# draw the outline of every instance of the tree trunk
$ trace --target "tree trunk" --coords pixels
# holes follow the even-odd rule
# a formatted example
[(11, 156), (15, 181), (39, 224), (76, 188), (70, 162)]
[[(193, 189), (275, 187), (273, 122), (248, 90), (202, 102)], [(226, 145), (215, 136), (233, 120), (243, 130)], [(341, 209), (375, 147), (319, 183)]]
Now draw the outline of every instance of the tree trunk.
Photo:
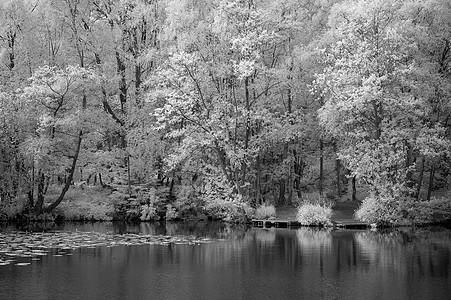
[(102, 177), (101, 173), (97, 174), (99, 175), (99, 182), (102, 187), (105, 187), (105, 185), (102, 179)]
[(381, 128), (382, 118), (382, 108), (381, 104), (375, 101), (372, 102), (374, 118), (375, 132), (375, 139), (379, 140), (381, 136), (382, 132)]
[(44, 199), (45, 176), (43, 172), (41, 171), (38, 172), (38, 177), (37, 194), (37, 200), (34, 207), (34, 213), (38, 215), (42, 213), (43, 209)]
[[(135, 101), (138, 107), (142, 107), (142, 103), (140, 97), (140, 91), (142, 80), (142, 69), (141, 65), (139, 61), (140, 50), (140, 46), (138, 40), (138, 33), (135, 27), (133, 31), (132, 29), (132, 33), (133, 45), (132, 52), (134, 60), (135, 90)], [(145, 29), (145, 27), (140, 27), (144, 29), (144, 32), (142, 32), (141, 39), (146, 36)]]
[(292, 181), (293, 173), (291, 159), (290, 161), (287, 180), (287, 190), (288, 196), (286, 200), (286, 205), (291, 205), (293, 201), (293, 179)]
[(352, 201), (357, 201), (356, 192), (356, 176), (353, 176), (352, 179)]
[(423, 156), (421, 159), (421, 164), (419, 177), (417, 187), (416, 196), (417, 202), (420, 198), (420, 195), (422, 184), (424, 173), (424, 169), (425, 159)]
[(173, 193), (174, 189), (175, 181), (174, 177), (172, 177), (171, 180), (169, 187), (169, 197), (173, 198), (171, 197), (173, 197)]
[(77, 147), (74, 155), (71, 167), (69, 171), (69, 175), (67, 180), (58, 198), (45, 209), (45, 212), (50, 212), (58, 206), (61, 202), (70, 186), (71, 182), (72, 182), (78, 159), (81, 147), (82, 139), (82, 135), (83, 135), (82, 131), (79, 131), (77, 143)]
[(139, 63), (136, 63), (135, 66), (135, 87), (136, 103), (138, 106), (142, 106), (142, 103), (140, 97), (140, 89), (142, 81), (141, 77), (142, 73), (142, 69)]
[(260, 155), (257, 155), (256, 160), (256, 188), (255, 186), (256, 194), (256, 204), (261, 204), (260, 199), (261, 201), (261, 181), (260, 183), (261, 177), (260, 179), (261, 174), (260, 157)]
[(324, 163), (323, 153), (324, 149), (324, 144), (323, 139), (320, 139), (320, 158), (319, 181), (319, 194), (322, 195), (323, 195), (323, 185), (324, 175), (323, 171)]
[[(246, 77), (245, 82), (245, 95), (246, 115), (246, 124), (245, 135), (244, 146), (245, 154), (247, 150), (249, 145), (250, 133), (250, 103), (249, 82), (249, 77)], [(242, 185), (244, 186), (246, 182), (246, 178), (247, 166), (245, 159), (242, 164)]]
[(27, 193), (28, 197), (28, 206), (31, 210), (32, 208), (33, 210), (34, 204), (33, 194), (31, 190), (30, 189)]
[(218, 158), (219, 164), (220, 162), (221, 169), (229, 182), (230, 184), (233, 180), (232, 175), (234, 175), (230, 173), (232, 172), (228, 172), (226, 163), (225, 159), (225, 155), (224, 150), (221, 149), (218, 142), (216, 141), (213, 143), (215, 144), (215, 148)]
[(45, 179), (44, 194), (48, 193), (47, 192), (50, 184), (50, 181), (51, 177), (47, 175), (46, 177), (45, 175)]
[(30, 209), (33, 209), (34, 205), (34, 195), (35, 177), (35, 166), (33, 161), (32, 169), (32, 173), (31, 184), (30, 191), (28, 192), (29, 200), (29, 205)]
[[(337, 189), (337, 195), (340, 199), (342, 194), (341, 177), (341, 165), (340, 161), (337, 156), (335, 162), (336, 179)], [(333, 145), (333, 146), (335, 154), (337, 155), (338, 150), (336, 141)]]
[[(289, 69), (290, 73), (290, 74), (287, 79), (288, 79), (287, 102), (287, 111), (290, 117), (289, 116), (289, 121), (290, 125), (293, 125), (293, 122), (291, 118), (292, 110), (292, 94), (291, 85), (290, 87), (292, 76), (291, 78), (291, 73), (293, 69), (293, 62), (291, 59), (291, 64)], [(290, 205), (291, 205), (292, 201), (292, 195), (293, 187), (292, 176), (293, 160), (290, 159), (288, 163), (288, 174), (286, 182), (287, 182), (288, 196), (288, 197), (285, 204)], [(284, 162), (288, 157), (289, 149), (289, 142), (288, 140), (285, 144), (283, 158)], [(291, 44), (291, 42), (290, 44), (291, 39), (289, 39), (288, 44), (290, 49)]]
[(131, 186), (131, 182), (130, 165), (130, 156), (128, 153), (127, 158), (127, 174), (128, 190), (129, 195), (131, 198), (132, 191)]
[(301, 196), (301, 193), (300, 180), (302, 176), (302, 160), (300, 159), (299, 158), (296, 150), (294, 148), (293, 150), (294, 170), (294, 184), (297, 194), (298, 198), (302, 197)]
[[(278, 202), (283, 205), (286, 205), (291, 203), (291, 199), (285, 197), (285, 196), (287, 189), (289, 189), (288, 185), (290, 184), (289, 178), (290, 178), (289, 174), (290, 170), (288, 169), (288, 173), (286, 178), (281, 178), (279, 181), (279, 200)], [(286, 161), (288, 157), (288, 150), (289, 146), (288, 142), (285, 142), (283, 150), (281, 160), (282, 165), (286, 164)], [(291, 163), (288, 163), (288, 168), (291, 168)]]
[(15, 66), (15, 50), (16, 34), (17, 36), (16, 32), (12, 32), (12, 30), (8, 30), (10, 31), (7, 33), (8, 46), (10, 50), (8, 52), (9, 59), (8, 68), (11, 72)]
[[(277, 202), (279, 205), (283, 205), (287, 204), (287, 200), (285, 196), (286, 192), (287, 184), (289, 184), (289, 182), (287, 182), (287, 178), (283, 176), (285, 176), (284, 171), (281, 176), (283, 177), (279, 179), (279, 193)], [(285, 143), (284, 146), (282, 154), (280, 158), (280, 164), (284, 165), (286, 161), (288, 154), (288, 143)]]
[(116, 57), (117, 69), (117, 73), (120, 77), (119, 82), (119, 97), (121, 106), (121, 110), (124, 114), (125, 112), (125, 107), (127, 100), (127, 93), (126, 72), (126, 67), (118, 51), (115, 52)]
[(431, 167), (429, 180), (429, 184), (427, 194), (427, 201), (429, 201), (431, 196), (431, 194), (433, 187), (434, 181), (435, 169), (435, 165), (432, 165)]
[[(409, 189), (412, 188), (413, 190), (413, 184), (414, 184), (412, 179), (413, 173), (413, 171), (409, 169), (410, 165), (411, 165), (413, 160), (412, 157), (412, 148), (411, 146), (407, 144), (406, 147), (407, 148), (406, 155), (406, 169), (408, 169), (409, 170), (406, 175), (406, 185)], [(412, 192), (410, 191), (407, 193), (411, 194)]]
[[(102, 103), (104, 111), (108, 112), (115, 121), (122, 126), (125, 125), (123, 121), (119, 119), (112, 109), (108, 102), (108, 99), (107, 92), (103, 83), (101, 83), (102, 101)], [(94, 55), (96, 63), (99, 69), (99, 71), (103, 71), (102, 70), (100, 55), (94, 51)]]
[(278, 204), (281, 205), (285, 205), (286, 198), (285, 197), (285, 179), (280, 179), (279, 182), (279, 191)]

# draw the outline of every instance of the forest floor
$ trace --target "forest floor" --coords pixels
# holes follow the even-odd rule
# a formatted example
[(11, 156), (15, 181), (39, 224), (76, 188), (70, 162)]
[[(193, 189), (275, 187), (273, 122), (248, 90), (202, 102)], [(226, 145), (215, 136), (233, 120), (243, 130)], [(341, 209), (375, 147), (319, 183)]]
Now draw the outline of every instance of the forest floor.
[[(332, 221), (343, 220), (355, 220), (354, 215), (355, 212), (360, 205), (360, 201), (345, 201), (341, 202), (337, 202), (332, 208), (333, 211), (331, 219)], [(297, 207), (293, 205), (285, 206), (276, 207), (276, 211), (277, 219), (284, 220), (295, 220), (297, 212)]]

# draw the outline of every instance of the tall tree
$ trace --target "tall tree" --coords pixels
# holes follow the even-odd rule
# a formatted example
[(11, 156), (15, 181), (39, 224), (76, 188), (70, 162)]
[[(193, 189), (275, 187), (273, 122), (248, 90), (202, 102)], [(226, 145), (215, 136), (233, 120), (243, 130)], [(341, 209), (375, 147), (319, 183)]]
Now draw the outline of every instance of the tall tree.
[(330, 65), (317, 75), (315, 86), (326, 100), (325, 104), (319, 111), (319, 119), (324, 128), (341, 141), (340, 157), (350, 169), (353, 175), (365, 180), (370, 186), (373, 196), (395, 200), (409, 192), (408, 175), (414, 165), (409, 159), (409, 149), (416, 149), (422, 156), (433, 157), (440, 155), (446, 148), (448, 143), (444, 136), (444, 129), (441, 124), (429, 118), (433, 108), (428, 100), (416, 88), (421, 82), (416, 75), (419, 69), (413, 57), (417, 51), (415, 40), (408, 33), (408, 22), (401, 16), (402, 1), (348, 1), (336, 6), (330, 20), (329, 34), (335, 39), (323, 52), (323, 57)]
[[(29, 137), (22, 145), (23, 152), (30, 160), (33, 166), (31, 170), (34, 174), (30, 177), (35, 178), (36, 184), (32, 183), (29, 195), (29, 205), (34, 213), (39, 214), (45, 211), (50, 212), (61, 203), (73, 179), (82, 146), (82, 142), (90, 133), (89, 126), (93, 111), (88, 111), (84, 99), (86, 91), (90, 84), (95, 82), (95, 75), (84, 68), (69, 66), (63, 70), (47, 66), (37, 69), (30, 80), (31, 84), (25, 89), (23, 94), (30, 111), (30, 117), (34, 114), (36, 122), (36, 135)], [(45, 195), (51, 179), (55, 175), (66, 178), (58, 197), (45, 207)], [(37, 189), (35, 194), (34, 189), (35, 185)]]

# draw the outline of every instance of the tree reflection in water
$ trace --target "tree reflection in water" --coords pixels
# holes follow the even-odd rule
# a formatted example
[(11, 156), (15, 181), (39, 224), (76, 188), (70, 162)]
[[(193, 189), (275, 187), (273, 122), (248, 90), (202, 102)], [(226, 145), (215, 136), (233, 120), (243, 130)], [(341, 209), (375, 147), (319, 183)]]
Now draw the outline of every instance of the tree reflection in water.
[(196, 223), (142, 223), (138, 225), (100, 225), (74, 224), (66, 225), (66, 230), (98, 231), (124, 235), (131, 234), (206, 237), (208, 242), (204, 243), (173, 242), (162, 245), (145, 245), (85, 248), (74, 250), (72, 256), (57, 257), (50, 254), (28, 266), (0, 266), (0, 299), (23, 299), (31, 296), (35, 299), (49, 299), (73, 295), (87, 299), (262, 299), (287, 299), (294, 298), (319, 299), (447, 299), (451, 293), (449, 282), (451, 250), (451, 231), (443, 228), (403, 229), (376, 231), (329, 230), (308, 228), (292, 229), (264, 229), (210, 222)]

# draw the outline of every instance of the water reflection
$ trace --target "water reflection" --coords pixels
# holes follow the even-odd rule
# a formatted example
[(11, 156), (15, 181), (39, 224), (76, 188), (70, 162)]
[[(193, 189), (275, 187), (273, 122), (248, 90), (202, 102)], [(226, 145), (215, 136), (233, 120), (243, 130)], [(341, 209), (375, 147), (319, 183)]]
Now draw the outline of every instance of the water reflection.
[(0, 266), (0, 299), (57, 299), (61, 298), (92, 299), (286, 299), (294, 298), (313, 299), (448, 299), (451, 292), (450, 279), (451, 231), (440, 227), (424, 229), (402, 229), (383, 231), (320, 230), (308, 228), (293, 229), (262, 229), (208, 222), (198, 223), (165, 223), (132, 225), (107, 223), (81, 224), (66, 224), (64, 230), (109, 232), (115, 234), (168, 235), (181, 235), (213, 238), (214, 242), (206, 244), (178, 244), (83, 248), (75, 250), (72, 256), (61, 257), (49, 255), (29, 266)]
[(362, 253), (362, 257), (371, 262), (379, 264), (381, 267), (391, 269), (395, 272), (402, 274), (410, 274), (417, 273), (422, 276), (448, 277), (450, 269), (451, 245), (451, 232), (448, 230), (438, 230), (412, 229), (408, 228), (389, 232), (364, 232), (355, 236)]

